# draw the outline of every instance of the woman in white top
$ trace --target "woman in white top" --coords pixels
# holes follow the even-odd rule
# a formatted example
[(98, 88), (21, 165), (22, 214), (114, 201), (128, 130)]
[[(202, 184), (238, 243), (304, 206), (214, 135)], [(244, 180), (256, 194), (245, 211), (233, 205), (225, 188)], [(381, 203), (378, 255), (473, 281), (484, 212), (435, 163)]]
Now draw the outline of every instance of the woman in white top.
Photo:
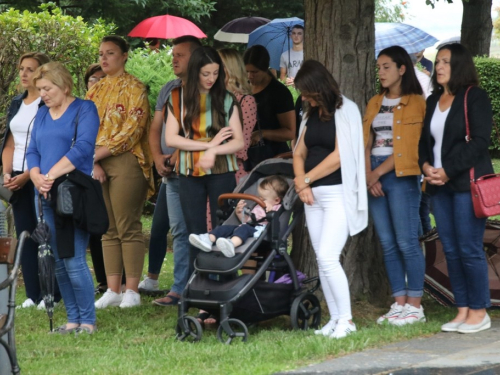
[[(51, 61), (44, 53), (30, 52), (21, 56), (18, 66), (20, 81), (20, 86), (24, 89), (24, 93), (14, 97), (8, 110), (7, 123), (2, 149), (2, 161), (4, 177), (3, 182), (4, 186), (13, 192), (10, 202), (12, 205), (17, 236), (25, 229), (31, 233), (36, 226), (37, 221), (34, 204), (34, 187), (29, 176), (29, 172), (26, 167), (26, 160), (25, 155), (29, 142), (34, 119), (39, 107), (43, 105), (38, 91), (32, 82), (32, 75), (38, 67)], [(38, 277), (37, 244), (32, 240), (28, 238), (23, 249), (21, 261), (27, 299), (20, 307), (30, 307), (40, 303), (43, 304)]]

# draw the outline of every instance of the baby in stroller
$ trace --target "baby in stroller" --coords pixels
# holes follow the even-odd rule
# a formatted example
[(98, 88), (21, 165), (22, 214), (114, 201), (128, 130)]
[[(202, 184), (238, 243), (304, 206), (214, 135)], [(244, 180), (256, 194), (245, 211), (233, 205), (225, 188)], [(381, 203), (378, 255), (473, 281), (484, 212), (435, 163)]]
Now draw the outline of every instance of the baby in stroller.
[(242, 223), (239, 225), (222, 225), (215, 228), (208, 233), (200, 234), (190, 234), (189, 241), (192, 245), (205, 252), (210, 252), (214, 243), (225, 257), (235, 257), (235, 248), (242, 245), (248, 238), (253, 237), (260, 227), (267, 223), (266, 218), (267, 212), (276, 211), (281, 207), (281, 203), (289, 187), (288, 183), (284, 177), (277, 175), (273, 175), (265, 178), (261, 181), (258, 187), (258, 194), (260, 199), (267, 205), (265, 210), (258, 204), (249, 212), (245, 210), (246, 203), (243, 199), (239, 201), (236, 208), (236, 214)]

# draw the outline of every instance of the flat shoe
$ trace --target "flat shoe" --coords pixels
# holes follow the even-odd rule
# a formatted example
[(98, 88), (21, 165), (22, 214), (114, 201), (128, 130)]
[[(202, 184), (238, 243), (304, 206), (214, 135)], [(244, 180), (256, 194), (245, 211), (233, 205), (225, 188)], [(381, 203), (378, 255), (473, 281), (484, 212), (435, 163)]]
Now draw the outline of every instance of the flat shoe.
[(458, 331), (458, 327), (465, 322), (463, 321), (459, 321), (461, 322), (450, 322), (446, 323), (441, 326), (441, 331), (446, 332), (454, 332)]
[(62, 325), (54, 329), (54, 330), (48, 333), (53, 334), (59, 334), (64, 335), (72, 333), (79, 329), (81, 327), (77, 326), (72, 328), (66, 328), (66, 325)]
[(92, 329), (86, 326), (79, 326), (75, 331), (75, 335), (77, 336), (82, 334), (86, 334), (90, 335), (95, 334), (93, 333), (97, 331), (97, 329), (95, 325)]
[(490, 318), (488, 314), (486, 314), (482, 322), (473, 325), (464, 323), (459, 326), (457, 332), (462, 333), (476, 333), (490, 328), (491, 326), (491, 322)]

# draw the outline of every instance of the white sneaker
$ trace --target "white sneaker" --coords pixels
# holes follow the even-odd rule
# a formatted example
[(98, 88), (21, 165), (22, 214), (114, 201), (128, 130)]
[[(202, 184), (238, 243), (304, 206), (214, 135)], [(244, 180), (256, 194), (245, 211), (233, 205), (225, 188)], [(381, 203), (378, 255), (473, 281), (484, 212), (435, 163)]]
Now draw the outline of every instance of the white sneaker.
[(189, 240), (190, 244), (203, 251), (207, 252), (211, 252), (213, 244), (210, 240), (209, 235), (208, 233), (198, 235), (194, 234), (190, 234), (189, 236)]
[(16, 306), (16, 309), (24, 308), (28, 308), (31, 307), (36, 306), (36, 305), (31, 298), (27, 298), (21, 305)]
[(234, 245), (231, 241), (231, 240), (224, 238), (221, 238), (217, 239), (216, 244), (217, 248), (222, 252), (224, 256), (229, 257), (234, 257), (235, 255), (235, 249)]
[(403, 311), (404, 307), (404, 306), (400, 305), (395, 302), (391, 306), (389, 311), (385, 314), (381, 316), (377, 319), (377, 323), (379, 324), (383, 324), (385, 322), (391, 323), (392, 322), (400, 316)]
[(329, 337), (331, 338), (338, 339), (343, 338), (350, 334), (354, 332), (356, 332), (356, 327), (354, 323), (350, 323), (349, 321), (338, 321), (334, 331)]
[(337, 324), (337, 320), (334, 320), (332, 319), (320, 329), (319, 330), (315, 330), (314, 333), (316, 335), (330, 336), (334, 331)]
[(118, 294), (114, 292), (110, 289), (108, 288), (107, 290), (100, 299), (95, 302), (95, 307), (96, 309), (100, 309), (105, 308), (109, 306), (120, 306), (120, 305), (122, 301), (123, 295), (122, 293)]
[(131, 307), (138, 306), (142, 303), (141, 302), (140, 294), (130, 289), (127, 289), (125, 293), (123, 294), (123, 298), (121, 304), (120, 303), (120, 308), (127, 308)]
[(415, 307), (407, 303), (404, 307), (403, 311), (398, 318), (395, 319), (390, 323), (397, 326), (402, 326), (407, 324), (411, 324), (421, 322), (425, 322), (426, 320), (424, 313), (423, 305), (419, 308)]
[[(42, 299), (40, 303), (38, 304), (37, 309), (38, 310), (45, 310), (46, 308), (44, 300)], [(58, 304), (59, 303), (55, 302), (54, 303), (53, 307), (55, 308)]]
[(148, 277), (145, 277), (144, 280), (139, 283), (138, 287), (139, 291), (158, 291), (159, 289), (159, 284), (158, 280), (154, 280)]

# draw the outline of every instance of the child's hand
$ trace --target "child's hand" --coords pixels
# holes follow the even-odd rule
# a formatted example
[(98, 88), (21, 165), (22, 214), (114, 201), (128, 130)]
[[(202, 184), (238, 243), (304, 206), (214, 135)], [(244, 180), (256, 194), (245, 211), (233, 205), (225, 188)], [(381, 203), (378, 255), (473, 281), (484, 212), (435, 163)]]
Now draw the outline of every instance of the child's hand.
[(244, 200), (240, 200), (237, 205), (235, 210), (238, 218), (241, 218), (243, 211), (243, 210), (246, 205), (246, 201)]

